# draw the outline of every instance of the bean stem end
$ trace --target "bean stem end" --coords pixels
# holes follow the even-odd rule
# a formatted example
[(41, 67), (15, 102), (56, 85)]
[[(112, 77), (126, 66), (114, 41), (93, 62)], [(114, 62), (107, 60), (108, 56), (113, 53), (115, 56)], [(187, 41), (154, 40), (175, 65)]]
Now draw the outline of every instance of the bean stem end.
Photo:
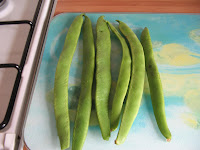
[(115, 20), (119, 23), (121, 22), (119, 20)]
[(170, 139), (166, 139), (167, 142), (170, 142), (172, 140)]
[(115, 144), (118, 145), (120, 144), (116, 141), (118, 140), (115, 140)]

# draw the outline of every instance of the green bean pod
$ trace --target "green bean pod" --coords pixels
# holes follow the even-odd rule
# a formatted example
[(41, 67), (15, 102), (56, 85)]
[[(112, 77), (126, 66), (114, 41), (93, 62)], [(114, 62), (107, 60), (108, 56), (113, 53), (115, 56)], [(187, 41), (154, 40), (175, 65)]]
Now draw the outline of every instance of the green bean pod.
[(81, 84), (81, 90), (78, 105), (75, 122), (73, 134), (72, 149), (73, 150), (81, 150), (84, 144), (87, 134), (90, 120), (90, 116), (92, 107), (92, 88), (94, 71), (95, 63), (95, 48), (93, 35), (92, 26), (90, 19), (86, 16), (85, 15), (85, 20), (83, 24), (83, 66)]
[(108, 104), (109, 96), (111, 85), (111, 70), (110, 61), (111, 45), (110, 32), (106, 22), (105, 23), (104, 16), (102, 16), (98, 18), (96, 28), (97, 33), (96, 46), (96, 88), (95, 103), (97, 114), (98, 119), (103, 139), (108, 140), (110, 136), (110, 123), (108, 109)]
[(154, 58), (151, 40), (148, 28), (145, 28), (142, 33), (141, 36), (141, 43), (143, 47), (145, 58), (145, 63), (148, 80), (150, 89), (150, 92), (152, 103), (154, 114), (159, 128), (164, 137), (169, 141), (171, 140), (171, 134), (167, 124), (165, 113), (164, 94), (163, 95), (162, 84), (160, 78), (159, 72), (155, 61)]
[(56, 69), (54, 87), (54, 109), (56, 122), (57, 132), (59, 137), (61, 148), (61, 149), (65, 149), (69, 147), (70, 145), (70, 124), (68, 108), (68, 82), (70, 67), (72, 61), (73, 55), (75, 51), (79, 37), (80, 34), (83, 21), (83, 14), (82, 14), (78, 16), (77, 16), (72, 23), (68, 31), (65, 41), (63, 49), (60, 55)]
[(129, 86), (129, 89), (126, 102), (124, 111), (119, 131), (117, 137), (115, 141), (116, 144), (121, 144), (125, 141), (131, 127), (136, 117), (139, 110), (140, 105), (142, 97), (144, 84), (145, 72), (145, 63), (143, 49), (141, 44), (134, 32), (124, 23), (118, 20), (119, 24), (119, 28), (122, 33), (127, 39), (130, 45), (132, 58), (132, 67), (131, 78)]
[(123, 53), (122, 58), (119, 75), (113, 100), (111, 115), (111, 131), (115, 130), (117, 127), (119, 123), (120, 116), (124, 100), (127, 92), (130, 79), (131, 69), (131, 59), (129, 49), (127, 44), (125, 40), (117, 30), (111, 23), (107, 21), (108, 24), (111, 30), (112, 30), (119, 40), (121, 44)]

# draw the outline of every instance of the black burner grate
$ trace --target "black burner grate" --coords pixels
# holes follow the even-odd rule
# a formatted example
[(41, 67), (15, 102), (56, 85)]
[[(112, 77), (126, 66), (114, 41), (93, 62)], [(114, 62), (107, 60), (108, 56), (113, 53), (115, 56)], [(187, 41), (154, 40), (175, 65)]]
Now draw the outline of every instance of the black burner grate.
[(32, 21), (27, 20), (11, 21), (6, 21), (0, 22), (0, 25), (13, 25), (22, 24), (26, 24), (30, 25), (30, 28), (29, 32), (24, 49), (21, 60), (19, 66), (18, 64), (10, 63), (4, 64), (0, 64), (0, 68), (16, 68), (18, 72), (16, 77), (12, 92), (10, 99), (5, 116), (3, 120), (0, 124), (0, 130), (6, 127), (9, 122), (14, 106), (16, 97), (18, 90), (21, 78), (21, 76), (26, 60), (26, 59), (29, 49), (31, 41), (35, 26), (38, 16), (42, 2), (42, 0), (39, 0), (38, 4), (37, 5), (35, 13)]
[(0, 0), (0, 7), (4, 4), (6, 0)]

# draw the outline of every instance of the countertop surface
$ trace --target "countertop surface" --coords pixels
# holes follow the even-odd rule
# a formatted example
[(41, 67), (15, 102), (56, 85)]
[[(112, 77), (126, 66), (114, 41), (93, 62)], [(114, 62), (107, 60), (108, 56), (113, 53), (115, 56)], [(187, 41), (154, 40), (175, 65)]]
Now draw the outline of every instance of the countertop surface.
[[(62, 13), (69, 12), (120, 12), (120, 13), (124, 12), (145, 13), (200, 13), (200, 0), (58, 0), (55, 12), (55, 15)], [(25, 146), (23, 150), (27, 150)]]
[(57, 5), (55, 12), (55, 15), (65, 12), (137, 12), (142, 13), (140, 12), (151, 13), (200, 13), (200, 0), (58, 0)]

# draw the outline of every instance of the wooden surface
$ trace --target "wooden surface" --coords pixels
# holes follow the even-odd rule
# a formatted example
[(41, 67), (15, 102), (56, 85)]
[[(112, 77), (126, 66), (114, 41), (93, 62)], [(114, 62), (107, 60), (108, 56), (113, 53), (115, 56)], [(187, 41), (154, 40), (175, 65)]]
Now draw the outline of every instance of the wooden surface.
[(58, 0), (56, 9), (55, 14), (56, 15), (60, 13), (67, 12), (137, 12), (142, 13), (140, 12), (153, 13), (200, 13), (200, 0)]

